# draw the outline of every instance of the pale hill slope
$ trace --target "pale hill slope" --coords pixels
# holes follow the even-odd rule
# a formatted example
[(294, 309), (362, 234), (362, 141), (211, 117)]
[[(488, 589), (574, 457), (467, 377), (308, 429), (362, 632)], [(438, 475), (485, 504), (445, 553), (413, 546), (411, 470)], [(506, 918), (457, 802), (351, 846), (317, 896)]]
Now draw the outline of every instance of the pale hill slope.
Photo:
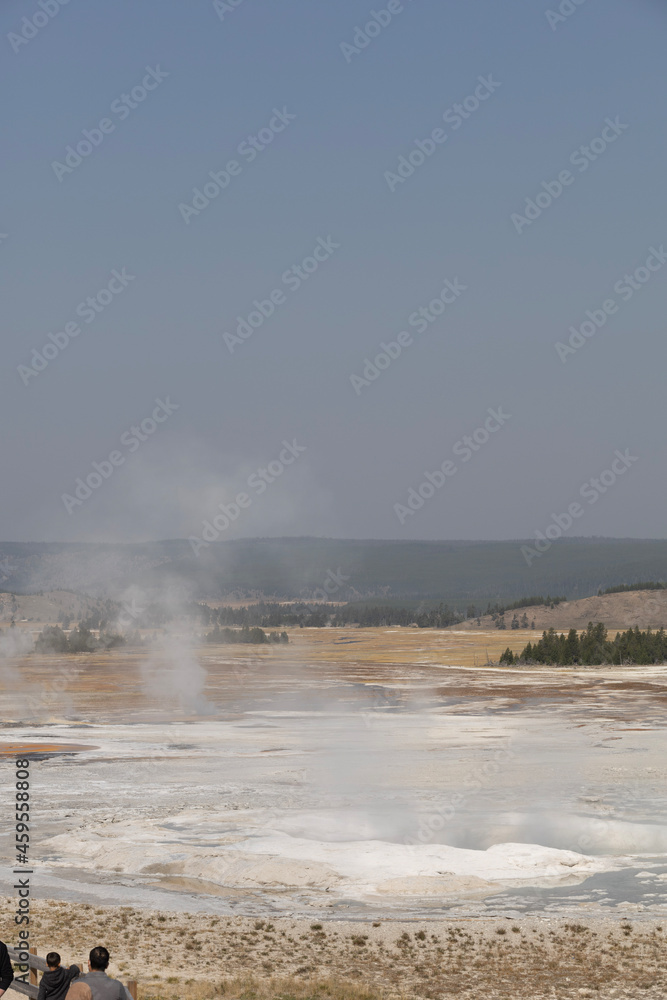
[(0, 593), (0, 622), (3, 626), (13, 619), (17, 622), (29, 620), (41, 623), (57, 624), (65, 616), (75, 623), (89, 614), (94, 610), (98, 602), (85, 596), (66, 591), (55, 590), (46, 593), (27, 595), (14, 595), (7, 593)]
[[(667, 590), (654, 591), (631, 591), (592, 597), (560, 603), (554, 607), (538, 606), (528, 607), (505, 613), (505, 621), (508, 628), (515, 613), (520, 622), (525, 612), (529, 625), (544, 631), (552, 627), (559, 631), (565, 631), (570, 628), (584, 629), (589, 622), (601, 622), (611, 629), (625, 629), (637, 626), (641, 629), (667, 627)], [(456, 629), (479, 629), (474, 619), (452, 627)], [(482, 616), (481, 629), (495, 628), (490, 616)]]

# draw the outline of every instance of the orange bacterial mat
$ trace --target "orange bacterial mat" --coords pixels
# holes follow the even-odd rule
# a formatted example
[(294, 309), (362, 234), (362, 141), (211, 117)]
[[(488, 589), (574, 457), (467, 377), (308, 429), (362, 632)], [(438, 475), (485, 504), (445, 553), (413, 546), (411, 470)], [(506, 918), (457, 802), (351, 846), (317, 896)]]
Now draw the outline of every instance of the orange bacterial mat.
[(49, 742), (42, 743), (24, 742), (11, 742), (7, 743), (0, 743), (0, 757), (16, 757), (22, 754), (49, 753), (76, 752), (80, 751), (98, 749), (98, 747), (71, 743), (64, 743), (60, 744)]

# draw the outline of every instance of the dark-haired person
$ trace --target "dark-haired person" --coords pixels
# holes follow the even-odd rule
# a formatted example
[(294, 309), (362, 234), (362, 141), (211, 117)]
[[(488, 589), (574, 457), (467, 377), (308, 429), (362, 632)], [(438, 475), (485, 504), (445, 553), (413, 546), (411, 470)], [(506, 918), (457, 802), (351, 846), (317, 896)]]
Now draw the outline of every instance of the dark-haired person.
[(77, 979), (76, 983), (85, 983), (91, 988), (93, 1000), (133, 1000), (123, 983), (108, 976), (106, 972), (110, 958), (108, 950), (102, 946), (97, 946), (90, 951), (88, 965), (90, 971)]
[(0, 998), (13, 982), (14, 975), (11, 961), (9, 957), (6, 945), (0, 940)]
[(76, 965), (70, 966), (66, 969), (60, 966), (61, 957), (57, 952), (52, 951), (45, 956), (48, 969), (43, 975), (39, 987), (38, 1000), (65, 1000), (71, 981), (79, 976), (81, 969)]

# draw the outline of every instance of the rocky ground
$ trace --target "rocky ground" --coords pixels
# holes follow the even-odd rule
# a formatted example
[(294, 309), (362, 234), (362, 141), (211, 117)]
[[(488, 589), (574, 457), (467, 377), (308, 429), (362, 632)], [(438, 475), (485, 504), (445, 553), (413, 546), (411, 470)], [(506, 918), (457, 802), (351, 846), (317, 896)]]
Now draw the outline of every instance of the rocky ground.
[[(271, 920), (114, 908), (38, 900), (31, 905), (31, 941), (41, 955), (53, 947), (59, 950), (65, 963), (82, 962), (91, 946), (104, 942), (112, 954), (112, 975), (139, 981), (139, 1000), (194, 1000), (270, 998), (283, 1000), (327, 997), (342, 1000), (415, 1000), (419, 998), (488, 998), (492, 1000), (592, 997), (613, 1000), (664, 997), (667, 986), (667, 928), (657, 921), (600, 920), (508, 919), (348, 922), (337, 921), (315, 922), (285, 918)], [(11, 945), (15, 937), (12, 900), (3, 900), (0, 934)]]

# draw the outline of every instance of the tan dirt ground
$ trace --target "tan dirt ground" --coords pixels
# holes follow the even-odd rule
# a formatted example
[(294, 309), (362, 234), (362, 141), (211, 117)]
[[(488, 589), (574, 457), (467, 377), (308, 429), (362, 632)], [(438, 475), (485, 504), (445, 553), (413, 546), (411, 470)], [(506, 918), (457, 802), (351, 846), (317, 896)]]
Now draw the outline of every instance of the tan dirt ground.
[[(258, 920), (253, 918), (164, 913), (39, 900), (31, 903), (31, 943), (41, 955), (54, 948), (62, 954), (63, 964), (81, 963), (93, 945), (104, 943), (112, 953), (111, 975), (139, 981), (139, 1000), (213, 1000), (224, 996), (225, 1000), (332, 998), (339, 1000), (440, 1000), (445, 998), (503, 1000), (594, 997), (603, 1000), (658, 1000), (667, 990), (667, 929), (660, 922), (586, 919), (576, 922), (543, 918), (366, 922), (310, 921), (285, 918)], [(14, 939), (13, 900), (3, 900), (0, 936), (11, 945)]]

